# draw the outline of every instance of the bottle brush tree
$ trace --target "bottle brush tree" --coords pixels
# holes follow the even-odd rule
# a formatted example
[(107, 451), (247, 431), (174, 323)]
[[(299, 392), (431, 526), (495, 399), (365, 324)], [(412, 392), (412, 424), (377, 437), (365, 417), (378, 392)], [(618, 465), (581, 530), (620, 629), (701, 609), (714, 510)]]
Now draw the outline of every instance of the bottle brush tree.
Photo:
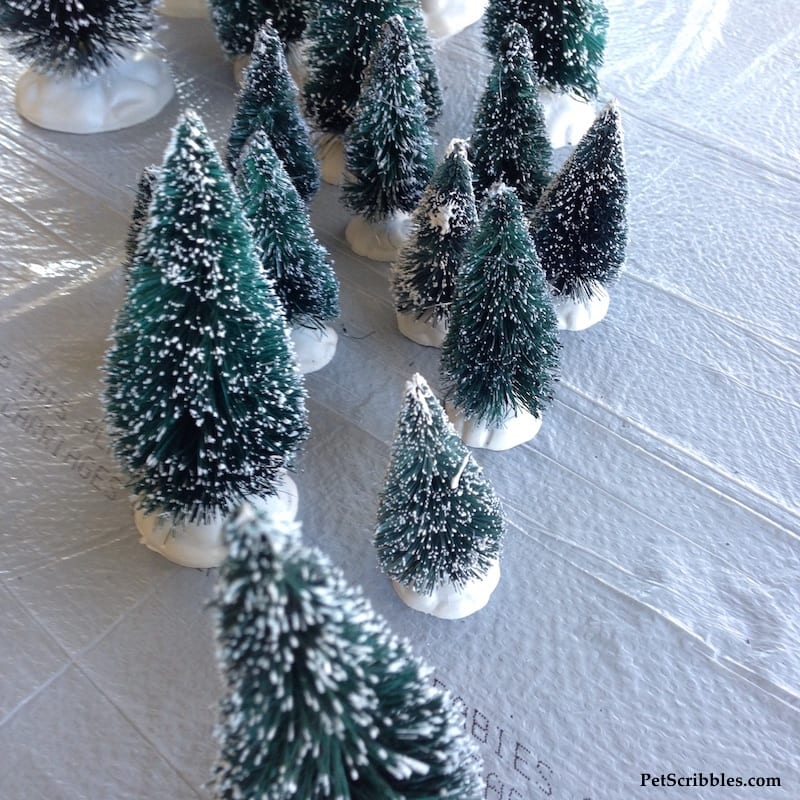
[(125, 250), (126, 258), (124, 263), (126, 271), (130, 269), (135, 257), (143, 230), (149, 217), (149, 209), (155, 184), (158, 177), (158, 167), (152, 165), (145, 168), (140, 175), (138, 182), (132, 215), (125, 244)]
[(608, 24), (608, 14), (603, 0), (490, 0), (485, 16), (484, 32), (488, 50), (493, 54), (500, 52), (504, 35), (511, 23), (518, 23), (524, 27), (529, 35), (540, 84), (554, 92), (571, 93), (585, 99), (596, 97), (598, 90), (598, 71), (602, 63)]
[(429, 595), (440, 585), (450, 583), (459, 588), (485, 575), (491, 565), (499, 559), (505, 525), (501, 506), (489, 482), (445, 416), (444, 410), (422, 377), (417, 374), (408, 382), (392, 445), (388, 469), (380, 499), (375, 541), (380, 567), (389, 577), (421, 594)]
[(144, 513), (166, 511), (175, 522), (205, 522), (249, 496), (272, 495), (279, 472), (291, 459), (308, 434), (304, 387), (288, 343), (285, 316), (269, 280), (261, 273), (250, 231), (234, 189), (199, 117), (189, 110), (174, 130), (153, 194), (148, 223), (134, 259), (126, 301), (115, 322), (112, 346), (107, 354), (105, 404), (116, 455), (130, 476), (130, 484)]
[(332, 320), (339, 315), (338, 284), (329, 255), (314, 234), (305, 206), (290, 180), (266, 134), (259, 130), (248, 142), (242, 154), (236, 184), (245, 214), (250, 221), (264, 273), (274, 282), (275, 290), (283, 305), (289, 324), (322, 329), (326, 320)]
[(430, 41), (418, 3), (414, 0), (320, 0), (317, 13), (307, 30), (309, 77), (303, 88), (304, 103), (307, 115), (320, 132), (342, 135), (353, 119), (361, 87), (363, 73), (378, 42), (383, 24), (393, 15), (399, 15), (405, 24), (420, 75), (421, 89), (427, 119), (430, 123), (440, 114), (442, 99)]
[(464, 265), (458, 276), (451, 324), (443, 348), (441, 366), (446, 398), (469, 417), (480, 420), (489, 425), (502, 424), (509, 413), (522, 408), (536, 418), (551, 399), (560, 350), (556, 320), (546, 285), (518, 198), (513, 188), (500, 186), (488, 196), (477, 231), (471, 241)]
[(472, 183), (472, 170), (468, 159), (466, 142), (455, 138), (450, 144), (444, 159), (436, 169), (413, 216), (410, 240), (402, 250), (399, 259), (392, 267), (392, 293), (397, 312), (435, 323), (449, 323), (456, 276), (463, 261), (467, 243), (477, 225), (477, 215)]
[(625, 167), (623, 139), (619, 109), (616, 103), (610, 103), (599, 115), (543, 195), (535, 212), (532, 224), (537, 251), (546, 277), (555, 294), (579, 299), (592, 296), (599, 286), (604, 286), (616, 279), (624, 264), (627, 239), (627, 179)]
[(544, 112), (538, 98), (538, 86), (528, 36), (520, 25), (513, 23), (508, 26), (501, 41), (494, 65), (479, 103), (474, 122), (474, 132), (471, 139), (470, 154), (473, 164), (476, 195), (481, 199), (494, 183), (501, 182), (514, 187), (525, 209), (531, 211), (551, 177), (550, 164), (552, 153), (545, 126)]
[(302, 546), (295, 522), (258, 513), (246, 505), (224, 530), (230, 554), (221, 567), (214, 602), (218, 658), (225, 687), (217, 733), (221, 752), (215, 769), (216, 795), (221, 800), (332, 800), (478, 800), (482, 795), (479, 757), (448, 697), (431, 685), (430, 671), (413, 656), (407, 644), (394, 636), (358, 589), (348, 586), (342, 575), (319, 551)]
[(258, 129), (266, 133), (299, 193), (306, 201), (310, 200), (319, 188), (319, 170), (310, 141), (309, 131), (297, 105), (297, 89), (289, 72), (280, 39), (270, 23), (266, 22), (257, 35), (238, 101), (227, 144), (227, 158), (230, 169), (235, 172), (240, 153), (248, 138)]
[(0, 33), (8, 38), (8, 48), (10, 52), (38, 72), (51, 75), (88, 76), (101, 73), (125, 56), (126, 51), (139, 49), (149, 43), (154, 20), (154, 13), (150, 5), (137, 0), (4, 0), (0, 13)]
[(352, 124), (348, 130), (345, 148), (346, 163), (350, 176), (343, 190), (344, 201), (350, 209), (371, 222), (380, 222), (398, 212), (409, 213), (415, 209), (432, 174), (434, 163), (431, 135), (426, 123), (426, 114), (420, 88), (420, 76), (403, 20), (396, 14), (384, 24), (379, 44), (373, 53)]

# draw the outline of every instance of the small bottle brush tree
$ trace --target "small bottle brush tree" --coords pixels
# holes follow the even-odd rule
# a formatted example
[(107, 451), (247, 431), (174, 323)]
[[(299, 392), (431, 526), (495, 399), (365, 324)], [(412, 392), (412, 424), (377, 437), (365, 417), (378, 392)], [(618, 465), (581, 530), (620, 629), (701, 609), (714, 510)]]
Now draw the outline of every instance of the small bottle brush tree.
[(306, 114), (319, 134), (318, 154), (322, 162), (322, 180), (335, 184), (342, 184), (344, 167), (341, 138), (353, 119), (360, 94), (364, 71), (379, 40), (383, 24), (393, 15), (400, 15), (405, 25), (420, 75), (420, 90), (429, 124), (438, 117), (442, 106), (442, 97), (431, 45), (418, 4), (415, 0), (319, 0), (318, 10), (307, 30), (309, 75), (302, 91)]
[(143, 230), (149, 218), (149, 209), (155, 184), (158, 177), (158, 169), (154, 164), (145, 168), (139, 177), (131, 220), (125, 244), (125, 250), (126, 258), (124, 264), (124, 268), (127, 273), (133, 263), (140, 241)]
[(308, 434), (304, 389), (287, 337), (285, 317), (270, 282), (261, 272), (248, 226), (234, 189), (199, 117), (188, 111), (176, 127), (154, 190), (149, 220), (134, 259), (126, 301), (115, 322), (112, 346), (107, 355), (105, 402), (115, 453), (130, 477), (129, 484), (137, 498), (137, 524), (147, 545), (177, 562), (196, 567), (215, 566), (222, 558), (221, 519), (245, 497), (275, 496), (282, 472)]
[(151, 5), (134, 0), (4, 0), (0, 13), (0, 34), (8, 39), (8, 50), (31, 67), (19, 79), (16, 89), (16, 105), (21, 116), (42, 127), (72, 133), (92, 133), (130, 126), (156, 115), (173, 96), (174, 87), (166, 65), (152, 54), (145, 52), (151, 41), (154, 13)]
[(441, 346), (449, 321), (456, 276), (463, 261), (467, 243), (477, 225), (477, 214), (472, 185), (472, 172), (464, 140), (453, 139), (443, 161), (437, 168), (412, 218), (410, 239), (402, 249), (398, 261), (392, 265), (392, 291), (400, 332), (422, 345)]
[(397, 257), (398, 251), (407, 239), (411, 212), (415, 209), (432, 174), (434, 163), (431, 135), (427, 126), (425, 106), (421, 95), (418, 69), (402, 18), (396, 14), (384, 24), (380, 41), (371, 58), (354, 119), (347, 133), (345, 155), (348, 177), (343, 189), (344, 202), (357, 216), (347, 225), (346, 236), (355, 253), (378, 260), (390, 261)]
[(250, 222), (264, 274), (274, 281), (276, 294), (281, 301), (290, 325), (300, 368), (304, 372), (315, 371), (329, 362), (336, 349), (337, 334), (325, 323), (339, 316), (339, 287), (328, 253), (315, 236), (305, 207), (265, 133), (259, 131), (251, 137), (242, 154), (236, 183), (245, 213)]
[(603, 110), (541, 198), (532, 221), (535, 242), (543, 270), (552, 289), (560, 327), (580, 331), (605, 317), (609, 302), (607, 286), (617, 278), (624, 264), (627, 239), (627, 178), (625, 166), (623, 137), (619, 109), (616, 103), (611, 103)]
[(475, 612), (486, 604), (499, 579), (499, 559), (505, 527), (502, 508), (491, 486), (445, 416), (444, 410), (422, 377), (418, 373), (408, 382), (392, 445), (389, 464), (380, 500), (375, 540), (380, 568), (392, 579), (399, 596), (413, 608), (444, 618), (460, 618)]
[(530, 439), (539, 431), (542, 412), (552, 395), (559, 350), (557, 323), (545, 281), (516, 193), (509, 187), (499, 186), (489, 196), (457, 281), (451, 324), (443, 346), (441, 366), (449, 416), (467, 444), (499, 450), (507, 449)]
[(521, 24), (529, 34), (548, 120), (548, 129), (553, 147), (576, 143), (590, 125), (594, 115), (589, 102), (598, 95), (598, 71), (602, 64), (608, 25), (608, 14), (603, 0), (490, 0), (485, 17), (484, 30), (487, 46), (491, 54), (499, 52), (504, 34), (510, 24), (514, 22)]
[(268, 21), (259, 31), (254, 44), (249, 66), (245, 73), (244, 84), (239, 97), (227, 144), (227, 158), (230, 169), (235, 172), (241, 151), (249, 137), (257, 130), (265, 131), (271, 142), (296, 188), (305, 201), (309, 201), (319, 188), (319, 170), (311, 144), (308, 128), (300, 113), (297, 103), (297, 89), (289, 73), (280, 39)]
[(303, 547), (296, 525), (281, 517), (265, 515), (245, 506), (224, 530), (230, 551), (220, 570), (214, 605), (218, 657), (225, 688), (217, 734), (221, 752), (215, 770), (218, 800), (333, 800), (477, 800), (483, 796), (477, 752), (448, 696), (432, 685), (430, 672), (390, 630), (359, 590), (347, 585), (341, 573), (317, 550)]
[(470, 155), (473, 165), (476, 194), (480, 200), (494, 183), (501, 182), (514, 187), (526, 211), (532, 211), (551, 175), (550, 164), (552, 154), (544, 123), (544, 113), (538, 99), (538, 88), (528, 36), (520, 25), (512, 23), (506, 30), (475, 116), (474, 131), (470, 145)]

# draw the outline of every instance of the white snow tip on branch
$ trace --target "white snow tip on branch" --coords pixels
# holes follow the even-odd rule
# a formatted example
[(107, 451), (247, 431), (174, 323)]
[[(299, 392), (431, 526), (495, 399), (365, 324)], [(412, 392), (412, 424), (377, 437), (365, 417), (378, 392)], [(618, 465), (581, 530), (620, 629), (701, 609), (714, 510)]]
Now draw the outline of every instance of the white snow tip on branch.
[(455, 474), (451, 479), (450, 483), (450, 487), (454, 490), (458, 488), (459, 482), (468, 463), (469, 463), (470, 455), (468, 452), (464, 457), (460, 466), (458, 470)]
[(415, 373), (412, 377), (406, 384), (406, 392), (421, 408), (427, 422), (431, 423), (433, 419), (432, 412), (428, 404), (426, 396), (426, 392), (430, 392), (429, 386), (423, 376), (419, 373)]
[(445, 159), (455, 153), (467, 157), (468, 149), (467, 140), (460, 138), (452, 138), (447, 146), (445, 153)]

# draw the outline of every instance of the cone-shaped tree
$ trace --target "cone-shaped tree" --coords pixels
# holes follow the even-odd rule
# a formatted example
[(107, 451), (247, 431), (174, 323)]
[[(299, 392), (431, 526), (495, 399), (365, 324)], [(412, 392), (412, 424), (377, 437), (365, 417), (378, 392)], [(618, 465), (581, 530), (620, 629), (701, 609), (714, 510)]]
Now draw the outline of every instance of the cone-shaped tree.
[(396, 311), (430, 322), (449, 320), (456, 276), (463, 261), (467, 243), (477, 225), (477, 214), (472, 185), (472, 171), (467, 155), (466, 142), (455, 138), (450, 144), (444, 160), (437, 168), (413, 216), (411, 238), (392, 267), (392, 290)]
[(248, 138), (258, 129), (266, 133), (299, 193), (306, 200), (310, 200), (319, 188), (319, 170), (310, 141), (309, 131), (297, 105), (297, 89), (289, 72), (281, 43), (274, 28), (267, 22), (258, 32), (228, 138), (227, 155), (229, 168), (235, 172), (239, 156)]
[(117, 457), (128, 472), (140, 506), (146, 513), (164, 509), (178, 522), (207, 520), (251, 495), (273, 494), (278, 472), (291, 458), (308, 433), (303, 385), (288, 341), (285, 317), (270, 281), (260, 271), (250, 231), (234, 189), (199, 117), (189, 110), (178, 123), (162, 164), (150, 209), (150, 218), (134, 260), (126, 302), (115, 322), (113, 344), (107, 356), (105, 403)]
[(418, 373), (408, 382), (392, 445), (389, 464), (380, 500), (375, 540), (380, 567), (388, 576), (422, 594), (430, 594), (437, 586), (449, 582), (460, 588), (470, 581), (482, 577), (499, 557), (504, 533), (504, 520), (501, 506), (489, 482), (447, 419), (444, 410), (422, 377)]
[(619, 107), (612, 102), (600, 113), (542, 197), (533, 218), (534, 237), (542, 268), (555, 294), (568, 295), (575, 299), (592, 295), (592, 287), (598, 283), (607, 285), (616, 278), (624, 264), (627, 239), (627, 181)]
[(138, 248), (142, 232), (147, 222), (149, 215), (149, 209), (155, 184), (158, 176), (158, 169), (154, 164), (145, 168), (139, 177), (131, 220), (125, 244), (126, 259), (124, 265), (126, 271), (131, 267)]
[(500, 51), (503, 37), (509, 25), (514, 22), (521, 24), (528, 32), (540, 84), (554, 92), (570, 92), (587, 99), (597, 96), (598, 86), (597, 72), (602, 64), (608, 23), (608, 14), (603, 0), (489, 0), (484, 23), (484, 32), (489, 51), (494, 54)]
[(219, 800), (333, 800), (477, 800), (482, 796), (479, 759), (448, 697), (431, 685), (429, 670), (412, 656), (407, 644), (396, 639), (359, 590), (347, 585), (341, 573), (319, 551), (302, 546), (295, 523), (259, 514), (246, 505), (225, 529), (230, 555), (221, 567), (215, 601), (218, 657), (225, 685), (217, 736), (222, 750), (215, 770)]
[(363, 73), (378, 42), (382, 26), (389, 17), (396, 14), (402, 16), (420, 73), (421, 93), (429, 122), (440, 114), (442, 99), (431, 44), (417, 0), (320, 0), (317, 13), (307, 30), (309, 75), (303, 91), (306, 112), (316, 128), (325, 133), (342, 134), (352, 121), (361, 88)]
[(500, 186), (487, 199), (477, 231), (470, 243), (465, 263), (458, 277), (450, 327), (443, 346), (441, 368), (447, 398), (468, 416), (492, 425), (501, 423), (507, 413), (522, 408), (537, 417), (551, 398), (560, 348), (555, 317), (544, 278), (516, 193), (510, 187)]
[(231, 57), (252, 52), (258, 31), (268, 19), (274, 27), (283, 43), (287, 45), (297, 42), (301, 39), (315, 8), (318, 0), (209, 0), (212, 21), (218, 41), (226, 54)]
[(538, 98), (538, 87), (528, 37), (521, 25), (512, 23), (507, 29), (476, 113), (470, 147), (470, 156), (473, 162), (476, 194), (480, 200), (494, 183), (501, 182), (515, 188), (525, 209), (532, 211), (550, 177), (551, 148), (545, 127), (544, 113)]
[(125, 51), (137, 49), (149, 42), (154, 19), (152, 6), (134, 0), (4, 0), (0, 13), (0, 34), (7, 36), (11, 52), (38, 72), (56, 75), (88, 75), (100, 73), (124, 56)]
[(395, 14), (384, 25), (379, 43), (372, 55), (352, 125), (348, 130), (345, 149), (346, 164), (350, 175), (343, 189), (344, 202), (354, 212), (373, 222), (385, 219), (396, 212), (412, 213), (432, 175), (434, 163), (432, 139), (425, 118), (425, 108), (420, 92), (419, 73), (402, 18)]
[(263, 132), (257, 132), (248, 142), (242, 154), (236, 183), (245, 213), (250, 221), (264, 273), (274, 281), (275, 290), (284, 307), (288, 323), (322, 329), (327, 321), (339, 316), (338, 283), (328, 253), (315, 236), (304, 204), (291, 182), (268, 138)]

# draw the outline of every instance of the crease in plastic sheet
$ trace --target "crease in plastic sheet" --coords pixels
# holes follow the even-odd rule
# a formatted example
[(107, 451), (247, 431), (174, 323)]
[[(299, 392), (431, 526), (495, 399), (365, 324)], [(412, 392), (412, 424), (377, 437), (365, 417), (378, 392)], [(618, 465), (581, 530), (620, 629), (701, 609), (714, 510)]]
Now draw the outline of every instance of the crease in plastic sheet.
[[(692, 795), (704, 798), (796, 798), (800, 784), (800, 632), (798, 628), (800, 357), (797, 332), (800, 104), (800, 17), (789, 0), (756, 11), (735, 0), (613, 0), (602, 97), (618, 96), (622, 106), (631, 192), (629, 260), (602, 325), (564, 338), (561, 382), (537, 439), (510, 452), (475, 452), (505, 505), (510, 525), (500, 584), (486, 610), (449, 624), (405, 609), (377, 568), (369, 541), (404, 381), (419, 370), (438, 391), (438, 353), (405, 340), (396, 330), (386, 267), (351, 255), (341, 233), (348, 218), (335, 188), (325, 186), (311, 208), (315, 229), (332, 254), (343, 289), (337, 356), (324, 371), (307, 376), (313, 433), (296, 475), (305, 538), (324, 549), (436, 671), (485, 760), (485, 799), (622, 800), (681, 791), (642, 786), (641, 773), (781, 777), (780, 788), (697, 787)], [(0, 459), (3, 524), (0, 530), (0, 615), (4, 644), (0, 658), (0, 796), (141, 797), (143, 774), (155, 794), (209, 799), (215, 712), (220, 690), (207, 610), (215, 574), (176, 568), (138, 545), (125, 483), (109, 452), (98, 395), (108, 334), (125, 289), (120, 267), (136, 179), (143, 166), (159, 162), (180, 108), (195, 107), (223, 146), (234, 103), (233, 71), (218, 49), (207, 20), (169, 19), (159, 34), (178, 86), (177, 99), (157, 118), (130, 130), (88, 138), (37, 130), (15, 116), (12, 81), (21, 68), (0, 54)], [(471, 113), (489, 67), (476, 26), (436, 47), (446, 100), (437, 130), (440, 154), (452, 136), (469, 136)]]

